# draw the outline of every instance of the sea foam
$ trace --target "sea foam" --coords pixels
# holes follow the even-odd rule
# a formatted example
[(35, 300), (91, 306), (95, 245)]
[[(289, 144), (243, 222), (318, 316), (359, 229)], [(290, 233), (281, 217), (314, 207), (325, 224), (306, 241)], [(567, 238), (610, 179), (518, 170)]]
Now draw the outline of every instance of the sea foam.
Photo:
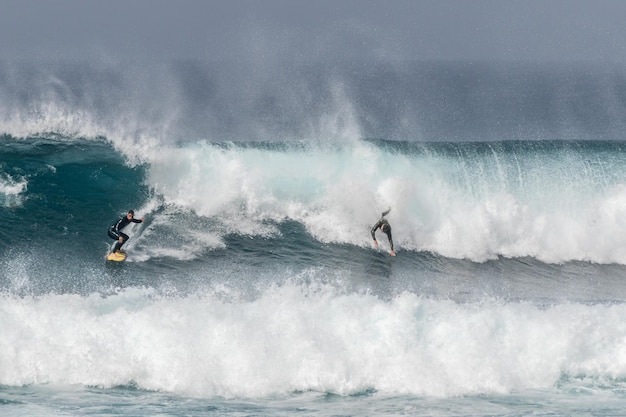
[(382, 393), (445, 397), (510, 392), (521, 389), (552, 389), (563, 377), (588, 390), (593, 381), (626, 377), (626, 363), (621, 341), (626, 337), (624, 305), (597, 305), (565, 304), (541, 308), (528, 303), (502, 303), (492, 300), (463, 304), (445, 300), (429, 300), (406, 292), (387, 302), (366, 294), (342, 294), (326, 288), (288, 284), (267, 289), (256, 300), (223, 299), (217, 292), (180, 298), (159, 296), (150, 290), (128, 289), (114, 296), (49, 295), (35, 298), (3, 296), (0, 311), (0, 384), (13, 386), (27, 384), (79, 384), (107, 387), (134, 383), (141, 388), (201, 397), (262, 397), (301, 391), (316, 391), (348, 395), (374, 390)]

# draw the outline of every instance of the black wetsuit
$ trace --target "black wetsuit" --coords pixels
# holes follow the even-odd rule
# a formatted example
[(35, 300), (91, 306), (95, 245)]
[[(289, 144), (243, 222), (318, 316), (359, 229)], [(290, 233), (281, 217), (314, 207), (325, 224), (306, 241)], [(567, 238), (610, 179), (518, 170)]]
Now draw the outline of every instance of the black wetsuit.
[(373, 240), (376, 241), (375, 233), (378, 228), (379, 230), (379, 228), (387, 235), (390, 245), (392, 252), (394, 249), (393, 242), (392, 238), (391, 227), (387, 220), (385, 218), (381, 218), (372, 228), (371, 231), (371, 235)]
[[(127, 226), (130, 222), (137, 223), (142, 223), (142, 220), (134, 219), (129, 220), (126, 216), (124, 216), (111, 226), (108, 232), (108, 236), (113, 239), (118, 241), (115, 246), (112, 252), (119, 251), (124, 243), (129, 239), (129, 236), (121, 232), (121, 228), (122, 229)], [(119, 243), (119, 239), (121, 237), (123, 238), (123, 242)]]

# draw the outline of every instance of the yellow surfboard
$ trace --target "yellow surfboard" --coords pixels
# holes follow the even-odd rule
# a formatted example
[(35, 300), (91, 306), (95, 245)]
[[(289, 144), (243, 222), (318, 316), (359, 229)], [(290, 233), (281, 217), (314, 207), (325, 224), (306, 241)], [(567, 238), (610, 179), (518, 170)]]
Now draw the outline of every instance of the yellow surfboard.
[(118, 251), (110, 253), (107, 257), (107, 260), (111, 261), (115, 261), (120, 262), (125, 260), (126, 258), (126, 253), (124, 252)]

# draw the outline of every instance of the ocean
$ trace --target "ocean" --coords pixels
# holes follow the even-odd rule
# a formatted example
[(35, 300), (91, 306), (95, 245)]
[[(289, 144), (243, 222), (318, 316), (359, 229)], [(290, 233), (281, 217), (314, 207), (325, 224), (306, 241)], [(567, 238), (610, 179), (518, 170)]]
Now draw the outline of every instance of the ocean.
[[(223, 91), (185, 66), (182, 78), (163, 87), (170, 93), (149, 93), (157, 76), (140, 77), (145, 84), (131, 91), (124, 74), (113, 70), (70, 71), (73, 67), (27, 73), (4, 65), (0, 80), (3, 93), (0, 152), (0, 414), (10, 416), (365, 416), (624, 415), (626, 400), (626, 141), (616, 135), (623, 123), (614, 105), (592, 110), (603, 124), (594, 122), (581, 103), (595, 100), (585, 74), (559, 82), (554, 72), (523, 72), (523, 91), (530, 81), (562, 92), (584, 83), (587, 93), (573, 98), (566, 93), (551, 115), (532, 106), (549, 100), (526, 93), (516, 104), (524, 116), (513, 133), (516, 106), (509, 104), (497, 116), (489, 105), (460, 112), (457, 98), (468, 88), (456, 64), (433, 83), (450, 86), (445, 93), (454, 108), (437, 104), (433, 91), (411, 101), (400, 71), (393, 88), (374, 99), (366, 94), (374, 79), (390, 80), (378, 71), (356, 75), (352, 83), (320, 82), (318, 71), (308, 79), (328, 99), (291, 108), (284, 92), (247, 105), (238, 124), (233, 112), (251, 85), (240, 86), (222, 108), (209, 113)], [(112, 243), (106, 230), (130, 209), (145, 222), (128, 226), (127, 261), (118, 264), (104, 260)], [(372, 247), (370, 229), (388, 207), (397, 257), (389, 257), (387, 237), (378, 231), (379, 249)], [(496, 88), (508, 81), (480, 71), (490, 96), (463, 96), (503, 104), (508, 94)], [(403, 115), (372, 117), (398, 92), (405, 91)], [(140, 102), (145, 94), (161, 94), (169, 100)], [(447, 129), (440, 131), (444, 118), (459, 113)], [(418, 86), (437, 71), (420, 71)], [(214, 86), (209, 97), (199, 87)]]

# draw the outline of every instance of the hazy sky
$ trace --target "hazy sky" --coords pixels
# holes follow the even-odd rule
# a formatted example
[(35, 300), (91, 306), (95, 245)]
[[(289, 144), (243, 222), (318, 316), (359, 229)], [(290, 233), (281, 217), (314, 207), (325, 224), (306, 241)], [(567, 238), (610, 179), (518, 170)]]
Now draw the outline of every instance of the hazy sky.
[(626, 62), (626, 1), (620, 0), (406, 0), (222, 0), (218, 1), (112, 0), (0, 0), (0, 58), (11, 59), (40, 57), (125, 59), (135, 57), (139, 59), (166, 60), (174, 58), (223, 59), (288, 59), (306, 60), (359, 59), (529, 60), (534, 61), (603, 61)]

